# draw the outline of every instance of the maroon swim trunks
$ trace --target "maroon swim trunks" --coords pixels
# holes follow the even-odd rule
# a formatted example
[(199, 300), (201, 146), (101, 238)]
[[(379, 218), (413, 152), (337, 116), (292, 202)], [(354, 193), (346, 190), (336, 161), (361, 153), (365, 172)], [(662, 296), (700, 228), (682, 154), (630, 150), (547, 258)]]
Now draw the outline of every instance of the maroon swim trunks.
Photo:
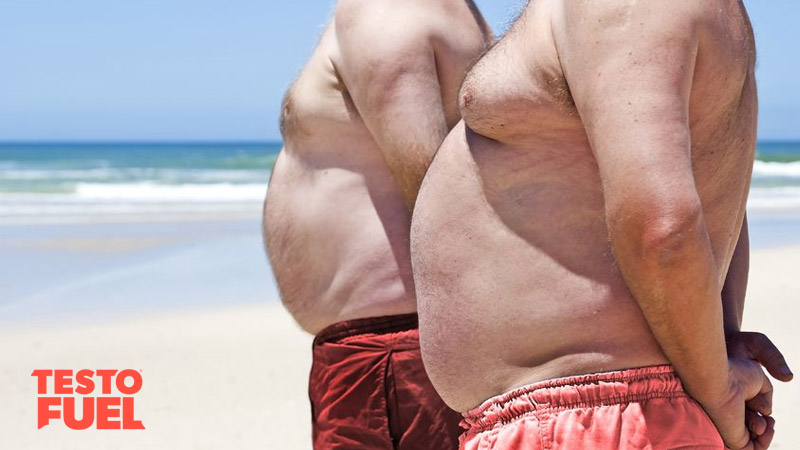
[(551, 449), (632, 450), (723, 450), (724, 446), (721, 438), (711, 421), (697, 402), (687, 395), (671, 366), (655, 366), (548, 380), (518, 389), (487, 400), (479, 407), (465, 414), (463, 426), (467, 431), (461, 438), (462, 450), (547, 450)]
[(325, 329), (316, 336), (313, 346), (313, 362), (310, 375), (309, 394), (312, 407), (314, 449), (358, 449), (445, 450), (458, 448), (459, 423), (461, 416), (446, 406), (434, 389), (425, 372), (420, 351), (417, 314), (361, 319), (339, 323)]

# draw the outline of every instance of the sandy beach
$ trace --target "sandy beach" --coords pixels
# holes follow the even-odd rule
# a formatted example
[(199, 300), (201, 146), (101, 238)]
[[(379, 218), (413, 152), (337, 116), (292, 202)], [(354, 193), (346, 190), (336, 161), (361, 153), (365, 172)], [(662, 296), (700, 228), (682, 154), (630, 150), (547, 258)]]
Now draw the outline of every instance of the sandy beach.
[[(0, 446), (4, 449), (310, 449), (309, 409), (306, 395), (311, 337), (301, 331), (281, 307), (258, 241), (257, 221), (212, 224), (137, 225), (133, 234), (130, 226), (86, 225), (76, 228), (18, 231), (28, 237), (0, 238), (4, 268), (13, 267), (10, 256), (35, 258), (37, 250), (52, 264), (75, 260), (54, 270), (36, 261), (26, 261), (44, 275), (38, 284), (13, 278), (27, 276), (18, 269), (2, 279), (14, 298), (0, 307), (0, 346), (6, 356), (0, 364), (0, 395), (6, 407), (0, 410)], [(72, 431), (60, 423), (36, 430), (36, 383), (31, 374), (34, 369), (84, 369), (132, 369), (141, 371), (145, 383), (136, 397), (136, 416), (147, 428), (143, 431)], [(782, 348), (796, 372), (800, 372), (800, 350), (795, 327), (800, 280), (797, 274), (800, 245), (775, 246), (756, 226), (753, 262), (744, 329), (765, 331)], [(793, 426), (800, 415), (800, 381), (775, 386), (776, 449), (792, 449), (800, 447), (800, 429)], [(3, 236), (11, 236), (14, 230), (6, 228)], [(59, 279), (60, 270), (71, 270)]]
[[(0, 396), (7, 406), (0, 413), (0, 433), (3, 449), (303, 449), (310, 448), (309, 410), (305, 396), (311, 338), (298, 330), (279, 305), (237, 307), (180, 314), (169, 314), (156, 318), (87, 326), (21, 329), (0, 335), (0, 345), (5, 354), (0, 371)], [(143, 389), (136, 397), (136, 418), (142, 421), (147, 429), (140, 431), (95, 430), (71, 431), (60, 423), (36, 430), (36, 384), (31, 372), (38, 368), (130, 368), (141, 371), (144, 380)]]
[[(366, 264), (337, 267), (337, 273), (295, 278), (355, 297), (372, 269), (384, 280), (405, 265), (374, 257), (377, 247), (401, 257), (392, 224), (407, 212), (380, 204), (393, 195), (392, 178), (404, 194), (419, 191), (420, 165), (429, 157), (462, 110), (475, 132), (467, 135), (471, 155), (484, 198), (506, 189), (509, 201), (489, 202), (495, 228), (467, 236), (475, 249), (495, 239), (520, 246), (528, 237), (515, 224), (580, 219), (589, 229), (597, 218), (599, 163), (589, 156), (586, 138), (602, 127), (604, 137), (640, 136), (639, 150), (615, 161), (615, 172), (652, 179), (653, 139), (671, 143), (677, 131), (657, 107), (676, 104), (679, 72), (693, 79), (689, 127), (693, 169), (700, 158), (720, 161), (698, 184), (703, 210), (718, 215), (732, 191), (746, 204), (752, 252), (743, 330), (765, 332), (783, 352), (798, 378), (789, 384), (773, 380), (776, 433), (771, 449), (800, 450), (800, 176), (800, 1), (771, 2), (743, 1), (702, 18), (700, 8), (676, 9), (652, 22), (655, 2), (616, 2), (608, 15), (599, 8), (575, 22), (596, 27), (589, 43), (575, 37), (563, 2), (471, 0), (468, 11), (448, 1), (419, 5), (386, 4), (379, 15), (335, 1), (119, 2), (87, 0), (78, 2), (12, 1), (0, 5), (0, 119), (0, 417), (0, 450), (310, 450), (312, 446), (309, 386), (313, 337), (301, 329), (283, 307), (263, 241), (264, 204), (274, 167), (286, 172), (272, 183), (273, 193), (293, 191), (272, 205), (287, 226), (270, 237), (290, 243), (285, 261), (306, 261), (311, 272), (346, 255)], [(538, 231), (530, 242), (563, 270), (585, 275), (577, 283), (606, 291), (583, 261), (574, 262), (564, 250), (586, 241), (586, 235), (540, 241)], [(59, 392), (58, 374), (75, 373), (67, 391), (80, 386), (78, 371), (125, 371), (142, 380), (141, 390), (123, 399), (122, 389), (95, 375), (90, 392)], [(477, 275), (469, 290), (505, 300), (503, 274), (490, 274), (495, 260), (477, 251), (462, 272)], [(141, 421), (145, 429), (97, 429), (102, 404), (111, 400), (111, 422)], [(623, 106), (609, 116), (625, 125), (604, 127), (600, 106), (612, 104), (597, 87), (610, 86), (621, 82), (611, 99)], [(520, 340), (511, 320), (492, 327), (483, 315), (463, 335), (478, 343), (477, 329), (508, 328)], [(58, 396), (57, 417), (41, 427), (41, 398)], [(635, 80), (646, 80), (666, 58), (682, 59), (637, 93)], [(460, 173), (442, 177), (443, 192), (469, 197), (475, 193), (458, 187)], [(80, 431), (67, 426), (64, 415), (86, 422), (85, 405), (93, 405), (91, 426)], [(598, 71), (585, 95), (580, 95), (582, 65)], [(657, 23), (678, 24), (691, 39), (672, 39)], [(515, 203), (534, 213), (520, 221), (501, 210)], [(534, 253), (509, 248), (499, 267)], [(366, 46), (348, 46), (342, 30), (355, 30)], [(746, 200), (741, 181), (721, 178), (720, 173), (750, 175)], [(669, 190), (692, 187), (659, 176)], [(474, 88), (461, 91), (460, 85), (474, 69)], [(350, 233), (379, 240), (351, 245)], [(585, 323), (575, 320), (555, 331), (556, 336)], [(651, 24), (655, 40), (635, 39)], [(53, 371), (44, 388), (35, 372)], [(713, 148), (698, 148), (713, 129)], [(313, 232), (314, 249), (297, 244)], [(530, 316), (496, 310), (495, 318)], [(745, 155), (755, 159), (747, 172), (741, 165)], [(733, 39), (705, 39), (726, 32)], [(449, 202), (430, 202), (456, 212)], [(696, 59), (697, 78), (687, 71)], [(554, 303), (553, 314), (570, 309)], [(541, 259), (522, 262), (539, 268)]]

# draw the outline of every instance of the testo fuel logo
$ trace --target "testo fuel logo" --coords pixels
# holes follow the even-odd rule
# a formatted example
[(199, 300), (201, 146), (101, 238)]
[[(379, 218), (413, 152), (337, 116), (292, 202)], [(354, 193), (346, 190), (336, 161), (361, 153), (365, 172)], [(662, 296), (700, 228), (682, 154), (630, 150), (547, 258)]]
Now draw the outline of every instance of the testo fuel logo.
[(82, 430), (92, 428), (104, 430), (140, 430), (145, 428), (141, 421), (135, 418), (134, 396), (141, 390), (143, 382), (142, 373), (130, 369), (120, 370), (92, 370), (84, 369), (76, 372), (72, 370), (34, 370), (32, 376), (37, 378), (38, 408), (38, 430), (56, 421), (62, 421), (69, 429)]

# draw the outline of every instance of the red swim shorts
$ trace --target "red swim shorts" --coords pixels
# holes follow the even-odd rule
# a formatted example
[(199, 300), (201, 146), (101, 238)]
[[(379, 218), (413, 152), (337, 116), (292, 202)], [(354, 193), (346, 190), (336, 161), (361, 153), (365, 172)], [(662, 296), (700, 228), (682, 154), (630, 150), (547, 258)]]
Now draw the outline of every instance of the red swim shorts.
[(722, 440), (711, 421), (698, 403), (687, 395), (671, 366), (651, 367), (549, 380), (518, 389), (486, 401), (479, 407), (465, 414), (462, 426), (468, 430), (461, 438), (461, 448), (465, 450), (558, 449), (589, 449), (593, 450), (618, 449), (725, 449)]
[(362, 449), (445, 450), (458, 448), (459, 422), (462, 416), (447, 407), (431, 385), (423, 366), (420, 351), (417, 314), (363, 319), (335, 324), (319, 333), (313, 343), (313, 362), (310, 377), (309, 394), (312, 407), (314, 449)]

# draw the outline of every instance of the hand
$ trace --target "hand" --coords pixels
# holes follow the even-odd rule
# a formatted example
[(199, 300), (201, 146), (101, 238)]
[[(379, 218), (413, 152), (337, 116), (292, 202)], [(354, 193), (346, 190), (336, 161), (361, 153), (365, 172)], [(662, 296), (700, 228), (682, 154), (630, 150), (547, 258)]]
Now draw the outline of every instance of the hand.
[[(727, 448), (738, 450), (760, 450), (768, 448), (774, 434), (774, 419), (768, 416), (761, 417), (756, 413), (746, 414), (745, 402), (754, 401), (760, 406), (763, 402), (758, 399), (769, 398), (768, 408), (771, 408), (771, 383), (757, 362), (748, 358), (728, 357), (729, 367), (727, 382), (727, 387), (721, 393), (707, 396), (705, 400), (697, 398), (717, 428)], [(759, 417), (765, 422), (751, 425), (749, 430), (745, 425), (746, 416), (752, 419), (754, 415)]]
[[(746, 359), (750, 359), (760, 363), (773, 377), (781, 381), (788, 382), (793, 378), (793, 374), (780, 351), (766, 336), (760, 333), (734, 331), (726, 334), (729, 357)], [(751, 438), (760, 438), (764, 449), (772, 441), (774, 421), (770, 416), (772, 412), (772, 389), (758, 395), (746, 403), (745, 420), (752, 434)]]
[(792, 381), (793, 375), (783, 355), (767, 336), (762, 333), (735, 331), (726, 333), (727, 348), (729, 357), (751, 359), (758, 362), (775, 378), (784, 382)]

